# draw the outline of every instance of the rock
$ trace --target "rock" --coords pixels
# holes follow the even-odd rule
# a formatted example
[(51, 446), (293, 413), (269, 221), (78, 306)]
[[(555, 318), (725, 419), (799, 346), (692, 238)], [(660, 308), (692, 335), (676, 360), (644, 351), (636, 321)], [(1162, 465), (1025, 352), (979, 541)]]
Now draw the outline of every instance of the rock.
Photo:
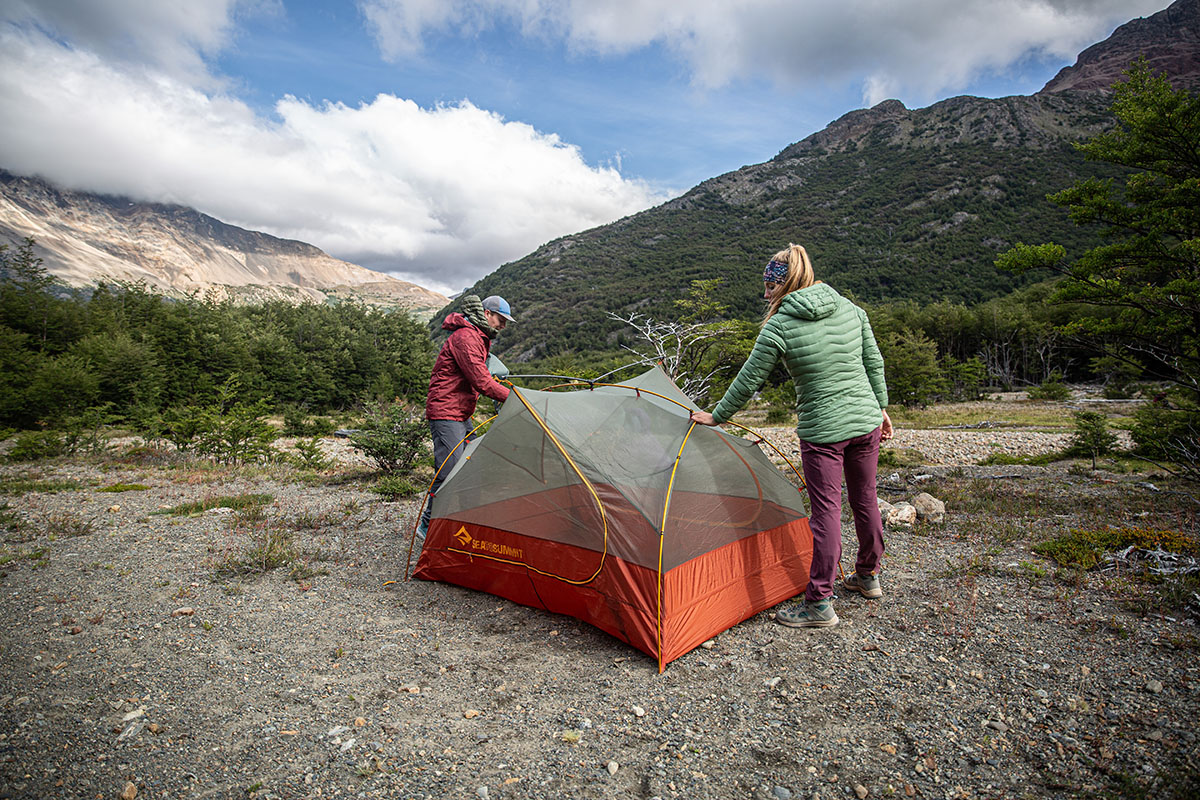
[(914, 497), (912, 503), (916, 511), (918, 519), (932, 523), (943, 523), (945, 515), (945, 504), (928, 493), (923, 492)]
[(917, 521), (917, 512), (915, 507), (909, 503), (902, 502), (895, 505), (884, 520), (886, 526), (891, 527), (910, 527)]
[(877, 502), (881, 517), (885, 523), (890, 513), (894, 510), (894, 506), (890, 502), (878, 497)]
[(171, 617), (190, 616), (195, 615), (195, 609), (191, 607), (182, 607), (175, 610), (171, 613)]
[(1152, 694), (1160, 694), (1163, 690), (1163, 685), (1159, 680), (1152, 679), (1147, 682), (1145, 689)]
[(354, 727), (362, 727), (366, 726), (367, 722), (365, 718), (361, 717), (357, 717), (354, 721)]
[(1008, 725), (1001, 721), (995, 720), (989, 720), (984, 723), (984, 726), (1002, 734), (1007, 732), (1009, 729)]
[(471, 719), (480, 716), (480, 711), (473, 709), (468, 709), (463, 711), (463, 717), (467, 719)]
[(489, 790), (487, 786), (479, 786), (476, 792), (477, 796), (482, 800), (486, 800), (489, 796)]
[(779, 800), (790, 800), (792, 797), (792, 793), (788, 788), (781, 786), (776, 786), (772, 791), (773, 796)]
[(645, 710), (639, 706), (635, 705), (631, 708), (635, 716), (640, 717), (645, 716)]
[(619, 769), (619, 764), (614, 760), (609, 760), (606, 766), (607, 771), (611, 775), (615, 775)]
[(81, 626), (75, 625), (77, 626), (72, 626), (69, 630), (69, 635), (76, 635), (82, 633), (83, 629)]
[(119, 795), (120, 800), (135, 800), (138, 794), (138, 790), (135, 784), (131, 782), (127, 782)]
[(356, 742), (356, 738), (348, 738), (340, 747), (340, 752), (345, 752), (351, 749), (355, 746)]
[(140, 707), (126, 714), (122, 718), (121, 722), (128, 722), (139, 718), (145, 715), (146, 711), (146, 707)]
[(897, 751), (896, 747), (891, 744), (884, 744), (879, 747), (882, 751), (887, 753), (890, 755), (895, 755)]
[(864, 800), (868, 796), (869, 792), (867, 788), (861, 784), (854, 784), (853, 789), (855, 794), (860, 800)]

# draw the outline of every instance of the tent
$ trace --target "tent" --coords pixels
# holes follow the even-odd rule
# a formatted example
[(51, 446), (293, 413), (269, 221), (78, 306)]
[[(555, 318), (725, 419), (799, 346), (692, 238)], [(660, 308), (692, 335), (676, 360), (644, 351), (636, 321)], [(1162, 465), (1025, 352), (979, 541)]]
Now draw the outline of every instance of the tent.
[(801, 493), (764, 455), (757, 442), (691, 423), (689, 415), (696, 407), (658, 367), (623, 384), (574, 384), (565, 391), (540, 391), (515, 388), (485, 435), (470, 442), (433, 500), (432, 520), (413, 576), (481, 590), (522, 604), (580, 618), (656, 658), (659, 669), (723, 630), (806, 589), (813, 545)]

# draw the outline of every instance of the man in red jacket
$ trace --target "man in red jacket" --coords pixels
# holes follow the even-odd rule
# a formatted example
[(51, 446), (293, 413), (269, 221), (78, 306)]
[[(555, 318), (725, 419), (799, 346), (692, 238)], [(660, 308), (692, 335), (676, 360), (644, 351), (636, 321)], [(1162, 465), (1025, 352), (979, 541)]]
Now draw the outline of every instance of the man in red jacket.
[(462, 452), (458, 446), (471, 430), (470, 420), (475, 410), (478, 395), (482, 394), (502, 403), (509, 396), (509, 389), (495, 380), (487, 368), (491, 340), (513, 319), (509, 304), (503, 297), (492, 295), (481, 301), (474, 294), (462, 297), (462, 313), (455, 312), (445, 317), (442, 328), (452, 332), (441, 349), (433, 367), (427, 395), (426, 415), (432, 434), (435, 466), (438, 470), (418, 528), (418, 537), (422, 542), (429, 526), (433, 499), (446, 476), (450, 473)]

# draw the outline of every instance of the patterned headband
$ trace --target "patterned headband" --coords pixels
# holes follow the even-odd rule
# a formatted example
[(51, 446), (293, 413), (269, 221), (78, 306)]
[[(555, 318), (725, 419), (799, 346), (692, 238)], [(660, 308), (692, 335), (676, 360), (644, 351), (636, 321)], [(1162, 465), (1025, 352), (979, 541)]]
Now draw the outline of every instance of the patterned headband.
[(767, 263), (763, 276), (763, 281), (778, 284), (783, 283), (787, 276), (788, 272), (788, 267), (787, 263), (772, 259)]

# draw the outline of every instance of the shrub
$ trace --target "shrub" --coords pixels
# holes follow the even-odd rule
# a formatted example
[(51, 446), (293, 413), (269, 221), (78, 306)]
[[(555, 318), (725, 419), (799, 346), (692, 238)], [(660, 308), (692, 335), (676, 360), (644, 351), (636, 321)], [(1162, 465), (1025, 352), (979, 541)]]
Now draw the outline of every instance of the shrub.
[(373, 460), (382, 472), (409, 475), (429, 449), (426, 424), (422, 412), (415, 408), (402, 403), (384, 403), (370, 409), (360, 428), (351, 434), (350, 441), (352, 446)]
[(298, 440), (294, 445), (297, 454), (296, 461), (301, 468), (317, 471), (325, 470), (331, 466), (332, 460), (321, 450), (318, 438)]
[(67, 453), (67, 445), (62, 436), (56, 431), (30, 431), (19, 435), (16, 442), (7, 454), (8, 460), (16, 462), (25, 461), (36, 461), (59, 456)]
[(411, 482), (409, 477), (392, 474), (388, 474), (383, 477), (372, 487), (372, 491), (389, 501), (394, 501), (412, 496), (422, 491), (425, 487), (418, 486)]
[(1054, 401), (1064, 401), (1071, 398), (1071, 390), (1061, 380), (1061, 376), (1057, 372), (1040, 385), (1028, 390), (1028, 396), (1031, 400)]
[(1134, 412), (1134, 423), (1130, 432), (1136, 446), (1136, 453), (1148, 459), (1171, 462), (1182, 466), (1187, 477), (1200, 478), (1200, 410), (1187, 404), (1173, 405), (1163, 401), (1141, 406)]
[(1096, 458), (1114, 451), (1117, 440), (1117, 436), (1108, 430), (1106, 417), (1102, 413), (1082, 410), (1074, 412), (1075, 428), (1067, 452), (1074, 455), (1090, 456), (1092, 463), (1092, 469), (1096, 469)]

